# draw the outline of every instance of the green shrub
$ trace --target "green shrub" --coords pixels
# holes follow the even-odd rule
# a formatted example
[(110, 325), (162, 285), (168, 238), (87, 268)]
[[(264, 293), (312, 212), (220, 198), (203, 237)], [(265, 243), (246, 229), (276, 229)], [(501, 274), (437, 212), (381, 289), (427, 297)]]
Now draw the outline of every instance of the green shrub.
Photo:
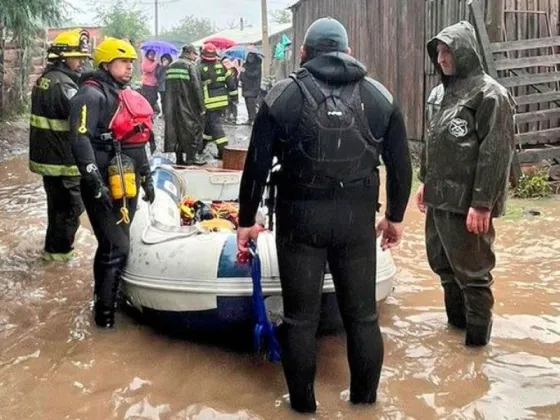
[(537, 171), (531, 175), (524, 174), (520, 177), (518, 185), (513, 189), (513, 197), (524, 199), (533, 198), (546, 198), (551, 196), (552, 190), (548, 181), (548, 171), (544, 169)]

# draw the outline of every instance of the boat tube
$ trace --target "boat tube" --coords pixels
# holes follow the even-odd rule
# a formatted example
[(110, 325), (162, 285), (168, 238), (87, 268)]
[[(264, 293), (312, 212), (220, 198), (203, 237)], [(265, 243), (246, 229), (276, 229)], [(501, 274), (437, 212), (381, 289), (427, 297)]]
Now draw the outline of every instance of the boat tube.
[[(225, 329), (254, 324), (254, 314), (252, 306), (253, 287), (250, 266), (237, 261), (236, 232), (206, 232), (198, 226), (182, 226), (180, 205), (186, 194), (204, 202), (237, 200), (242, 171), (194, 167), (180, 167), (160, 162), (153, 170), (156, 199), (151, 205), (141, 200), (130, 230), (130, 251), (128, 260), (122, 276), (122, 289), (127, 302), (139, 311), (151, 318), (156, 317), (165, 323), (173, 323), (173, 328), (213, 330)], [(262, 290), (269, 317), (278, 319), (282, 312), (281, 293), (274, 232), (266, 230), (260, 234), (256, 245), (260, 256)], [(335, 330), (342, 327), (332, 277), (327, 267), (324, 282), (320, 330)], [(391, 291), (396, 270), (390, 251), (381, 251), (378, 240), (376, 288), (378, 301), (385, 299)]]

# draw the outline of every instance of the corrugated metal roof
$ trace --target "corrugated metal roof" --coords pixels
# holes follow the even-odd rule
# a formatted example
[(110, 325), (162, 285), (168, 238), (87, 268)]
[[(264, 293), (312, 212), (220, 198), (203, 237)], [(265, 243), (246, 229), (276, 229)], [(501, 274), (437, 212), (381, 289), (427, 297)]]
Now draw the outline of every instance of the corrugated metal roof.
[[(262, 30), (260, 26), (256, 27), (246, 27), (242, 30), (238, 29), (230, 29), (222, 31), (200, 39), (192, 43), (195, 46), (202, 46), (206, 40), (212, 37), (216, 37), (216, 36), (229, 38), (239, 44), (248, 44), (260, 42), (262, 39)], [(273, 24), (269, 25), (269, 36), (272, 36), (287, 30), (289, 30), (292, 26), (291, 22), (287, 24)]]
[(298, 6), (306, 0), (296, 0), (298, 1), (293, 1), (288, 7), (287, 5), (287, 9), (292, 9)]

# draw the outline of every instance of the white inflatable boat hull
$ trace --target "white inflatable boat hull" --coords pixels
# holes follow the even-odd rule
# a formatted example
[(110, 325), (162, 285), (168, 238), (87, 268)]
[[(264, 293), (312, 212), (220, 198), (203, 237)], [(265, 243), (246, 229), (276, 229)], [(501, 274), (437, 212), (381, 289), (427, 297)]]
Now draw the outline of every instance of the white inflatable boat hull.
[[(235, 200), (238, 194), (241, 172), (192, 168), (180, 170), (165, 165), (155, 169), (156, 199), (151, 206), (141, 200), (132, 225), (129, 260), (123, 274), (123, 290), (130, 304), (141, 312), (174, 314), (181, 316), (179, 322), (182, 326), (196, 328), (218, 327), (252, 322), (252, 282), (248, 265), (237, 263), (236, 235), (232, 233), (199, 233), (194, 227), (180, 227), (180, 213), (177, 204), (182, 197), (188, 194), (202, 200)], [(281, 296), (274, 232), (266, 231), (259, 235), (257, 244), (261, 261), (263, 295), (268, 299)], [(390, 253), (381, 251), (378, 244), (376, 292), (378, 301), (385, 299), (392, 290), (396, 268)], [(331, 274), (326, 272), (323, 290), (323, 313), (328, 323), (340, 323)]]

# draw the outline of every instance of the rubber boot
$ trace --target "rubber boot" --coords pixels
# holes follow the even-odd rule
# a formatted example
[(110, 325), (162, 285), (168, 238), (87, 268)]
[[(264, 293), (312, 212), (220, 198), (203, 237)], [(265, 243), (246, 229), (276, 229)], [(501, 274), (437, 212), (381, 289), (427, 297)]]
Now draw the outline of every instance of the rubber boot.
[(176, 152), (176, 165), (183, 166), (186, 164), (185, 159), (184, 161), (184, 156), (182, 152)]
[(229, 144), (227, 143), (223, 143), (218, 145), (217, 146), (218, 150), (218, 154), (217, 159), (219, 160), (223, 160), (223, 154), (225, 147)]
[(197, 154), (196, 154), (194, 159), (190, 160), (187, 160), (185, 164), (187, 166), (194, 166), (192, 165), (198, 166), (202, 166), (207, 164), (208, 163), (201, 155)]
[(445, 306), (449, 324), (457, 328), (462, 329), (466, 329), (466, 320), (465, 305), (463, 293), (459, 287), (455, 284), (447, 284), (443, 286), (444, 288)]
[(100, 301), (96, 301), (94, 305), (94, 317), (96, 325), (101, 328), (105, 328), (109, 329), (114, 327), (115, 313), (115, 308), (106, 305)]
[(314, 392), (314, 388), (313, 383), (309, 383), (305, 384), (299, 384), (289, 387), (289, 391), (291, 408), (295, 411), (302, 413), (316, 413), (317, 407)]
[[(376, 403), (377, 393), (372, 390), (369, 394), (364, 394), (363, 391), (361, 392), (351, 389), (350, 392), (350, 401), (352, 404), (359, 405), (357, 404), (367, 405)], [(361, 390), (365, 387), (360, 387)]]
[(468, 324), (466, 326), (466, 338), (465, 342), (466, 346), (477, 347), (485, 346), (489, 343), (492, 329), (492, 320), (490, 323), (484, 326)]
[(114, 328), (117, 295), (119, 286), (120, 274), (120, 269), (116, 267), (111, 267), (104, 270), (104, 276), (99, 278), (103, 280), (98, 285), (96, 280), (95, 291), (95, 299), (94, 308), (96, 325), (102, 328)]

